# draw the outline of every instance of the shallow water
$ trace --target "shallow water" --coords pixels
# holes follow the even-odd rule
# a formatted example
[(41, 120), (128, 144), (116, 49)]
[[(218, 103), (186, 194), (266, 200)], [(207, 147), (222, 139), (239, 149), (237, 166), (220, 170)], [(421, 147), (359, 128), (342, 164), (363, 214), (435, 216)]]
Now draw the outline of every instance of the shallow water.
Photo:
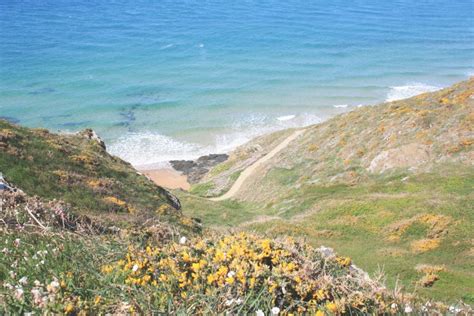
[(474, 13), (472, 0), (444, 1), (436, 0), (426, 1), (324, 0), (311, 2), (299, 0), (229, 1), (165, 0), (109, 1), (7, 1), (0, 2), (0, 116), (11, 117), (26, 125), (73, 131), (89, 127), (96, 129), (109, 145), (109, 150), (136, 164), (152, 163), (171, 159), (190, 158), (206, 153), (226, 151), (259, 134), (281, 128), (311, 124), (360, 105), (401, 98), (436, 89), (466, 78), (474, 72)]

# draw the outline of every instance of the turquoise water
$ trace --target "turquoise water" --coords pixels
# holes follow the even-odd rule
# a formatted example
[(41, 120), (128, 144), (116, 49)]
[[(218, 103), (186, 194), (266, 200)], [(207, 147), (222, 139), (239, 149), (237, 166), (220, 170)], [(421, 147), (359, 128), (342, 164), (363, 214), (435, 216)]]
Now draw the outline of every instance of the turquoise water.
[(295, 0), (230, 1), (204, 0), (69, 1), (3, 0), (0, 4), (0, 115), (27, 125), (70, 131), (93, 127), (106, 141), (110, 151), (138, 165), (172, 159), (191, 158), (205, 153), (226, 151), (257, 135), (277, 129), (314, 123), (360, 105), (406, 97), (420, 92), (434, 90), (466, 78), (474, 72), (474, 5), (472, 0), (390, 1), (360, 0), (352, 1), (330, 0), (311, 1)]

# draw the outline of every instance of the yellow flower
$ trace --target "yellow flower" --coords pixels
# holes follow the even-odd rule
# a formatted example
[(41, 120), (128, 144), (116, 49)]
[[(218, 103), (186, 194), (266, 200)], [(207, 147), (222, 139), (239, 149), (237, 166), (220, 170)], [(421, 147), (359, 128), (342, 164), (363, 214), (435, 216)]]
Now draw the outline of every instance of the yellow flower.
[(65, 306), (64, 311), (67, 315), (68, 314), (74, 311), (74, 305), (71, 303), (69, 303)]
[(225, 260), (225, 254), (221, 251), (223, 250), (217, 249), (213, 259), (214, 264), (215, 263), (219, 263)]
[(251, 277), (249, 280), (249, 284), (250, 288), (253, 288), (254, 287), (256, 282), (256, 278), (255, 277)]
[(190, 262), (191, 260), (191, 256), (185, 251), (181, 253), (182, 260), (185, 262)]
[(213, 282), (215, 282), (217, 278), (215, 274), (209, 274), (207, 277), (207, 282), (210, 286)]
[(113, 271), (113, 267), (110, 265), (104, 265), (101, 270), (103, 274), (104, 273), (107, 274), (112, 272)]
[(324, 316), (325, 314), (323, 311), (319, 310), (318, 310), (315, 315), (316, 316)]
[(347, 257), (336, 257), (336, 260), (341, 266), (346, 267), (350, 265), (351, 265), (351, 258)]
[(333, 313), (336, 313), (338, 310), (337, 305), (333, 302), (329, 302), (326, 304), (326, 308)]
[(94, 300), (94, 305), (98, 305), (99, 304), (101, 300), (101, 296), (99, 295), (97, 295)]

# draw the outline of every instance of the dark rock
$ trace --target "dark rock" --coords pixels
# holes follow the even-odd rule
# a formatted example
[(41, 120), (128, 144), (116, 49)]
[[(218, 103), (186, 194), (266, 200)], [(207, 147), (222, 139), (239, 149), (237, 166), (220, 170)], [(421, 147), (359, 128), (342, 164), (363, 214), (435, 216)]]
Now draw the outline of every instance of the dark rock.
[(56, 92), (56, 90), (52, 88), (48, 87), (44, 87), (46, 88), (41, 88), (30, 92), (27, 94), (33, 95), (48, 94)]
[(167, 190), (163, 188), (159, 188), (163, 191), (162, 192), (166, 197), (168, 201), (172, 206), (174, 208), (177, 210), (180, 210), (181, 208), (181, 204), (178, 198), (170, 192)]
[(0, 116), (0, 119), (5, 120), (11, 123), (16, 124), (20, 123), (20, 120), (14, 117), (8, 116)]
[(176, 160), (170, 161), (170, 163), (174, 169), (181, 172), (188, 177), (188, 183), (195, 183), (199, 182), (210, 169), (218, 164), (223, 162), (227, 160), (229, 156), (226, 154), (211, 154), (209, 155), (203, 156), (194, 161), (190, 160)]
[(66, 122), (60, 125), (63, 127), (68, 127), (73, 128), (82, 126), (86, 126), (91, 124), (91, 121), (82, 121), (78, 122)]

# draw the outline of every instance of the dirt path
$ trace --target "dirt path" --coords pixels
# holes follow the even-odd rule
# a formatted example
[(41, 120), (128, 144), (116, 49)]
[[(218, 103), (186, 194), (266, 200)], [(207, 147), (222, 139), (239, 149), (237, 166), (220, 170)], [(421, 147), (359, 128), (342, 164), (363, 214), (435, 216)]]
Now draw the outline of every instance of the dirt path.
[(257, 168), (273, 157), (282, 150), (287, 147), (289, 143), (290, 143), (305, 131), (304, 129), (300, 130), (297, 130), (267, 154), (245, 169), (240, 175), (236, 181), (232, 186), (229, 191), (227, 191), (224, 195), (214, 198), (210, 198), (210, 200), (215, 201), (220, 201), (232, 198), (237, 194), (245, 180), (249, 178)]

